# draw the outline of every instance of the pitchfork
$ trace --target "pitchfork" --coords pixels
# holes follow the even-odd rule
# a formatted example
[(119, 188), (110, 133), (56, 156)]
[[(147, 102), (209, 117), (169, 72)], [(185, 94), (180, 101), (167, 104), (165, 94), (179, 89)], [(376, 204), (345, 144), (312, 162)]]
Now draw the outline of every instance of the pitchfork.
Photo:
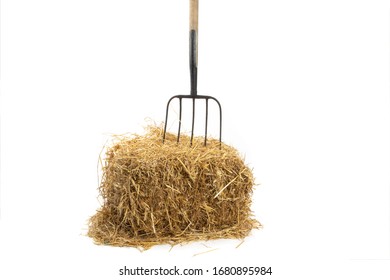
[(195, 112), (195, 106), (196, 100), (204, 99), (206, 108), (205, 113), (205, 130), (204, 145), (207, 146), (208, 120), (209, 100), (213, 100), (217, 103), (219, 110), (219, 141), (221, 145), (222, 129), (222, 110), (220, 102), (214, 97), (206, 95), (197, 95), (197, 81), (198, 59), (198, 6), (199, 8), (198, 0), (190, 0), (190, 48), (189, 52), (190, 56), (190, 72), (191, 90), (190, 95), (176, 95), (170, 98), (167, 104), (165, 121), (163, 137), (163, 144), (166, 136), (169, 108), (170, 104), (173, 99), (179, 99), (179, 118), (177, 140), (179, 144), (180, 138), (181, 127), (182, 121), (182, 99), (192, 99), (192, 121), (191, 132), (190, 145), (192, 145), (194, 134)]

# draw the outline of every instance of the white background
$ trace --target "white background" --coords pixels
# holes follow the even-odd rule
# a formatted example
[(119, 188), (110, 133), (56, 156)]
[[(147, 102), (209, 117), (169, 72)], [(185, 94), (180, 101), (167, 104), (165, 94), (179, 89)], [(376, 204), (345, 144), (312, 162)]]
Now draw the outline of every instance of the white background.
[[(126, 0), (1, 1), (1, 102), (0, 279), (123, 279), (117, 272), (121, 267), (197, 267), (211, 270), (215, 266), (272, 266), (273, 275), (263, 279), (390, 279), (390, 193), (389, 189), (390, 151), (389, 45), (390, 5), (388, 1), (300, 1), (218, 0), (200, 1), (199, 52), (199, 93), (213, 95), (221, 101), (224, 112), (223, 140), (240, 150), (253, 170), (258, 182), (254, 196), (253, 211), (265, 228), (254, 231), (237, 250), (238, 240), (197, 243), (178, 247), (158, 246), (142, 253), (135, 249), (97, 246), (85, 235), (88, 217), (94, 214), (99, 205), (97, 198), (97, 160), (102, 147), (112, 133), (141, 132), (147, 117), (158, 123), (164, 120), (166, 100), (174, 94), (187, 94), (189, 87), (188, 58), (188, 1)], [(212, 249), (217, 249), (209, 253), (195, 255)]]

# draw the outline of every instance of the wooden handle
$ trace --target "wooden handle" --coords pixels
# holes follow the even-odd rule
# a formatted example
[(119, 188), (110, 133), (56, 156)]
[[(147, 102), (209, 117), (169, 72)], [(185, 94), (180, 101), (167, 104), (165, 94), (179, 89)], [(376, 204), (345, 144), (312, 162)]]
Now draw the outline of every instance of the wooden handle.
[(198, 31), (198, 13), (199, 1), (197, 0), (190, 0), (190, 30), (193, 30)]

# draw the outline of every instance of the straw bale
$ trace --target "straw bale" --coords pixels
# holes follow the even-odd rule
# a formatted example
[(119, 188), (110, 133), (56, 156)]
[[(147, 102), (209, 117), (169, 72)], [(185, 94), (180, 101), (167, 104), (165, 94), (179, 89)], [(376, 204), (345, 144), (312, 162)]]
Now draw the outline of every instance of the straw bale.
[(225, 238), (243, 238), (260, 225), (252, 216), (250, 207), (254, 181), (251, 169), (246, 166), (236, 149), (213, 139), (209, 139), (206, 148), (203, 144), (203, 138), (195, 137), (191, 147), (189, 137), (181, 134), (180, 143), (176, 143), (176, 135), (168, 133), (164, 145), (162, 141), (162, 129), (158, 127), (148, 127), (146, 135), (117, 136), (112, 145), (107, 147), (99, 193), (102, 198), (102, 205), (95, 215), (90, 218), (88, 234), (96, 243), (117, 246), (130, 246), (146, 249), (158, 244), (175, 244), (192, 241)]

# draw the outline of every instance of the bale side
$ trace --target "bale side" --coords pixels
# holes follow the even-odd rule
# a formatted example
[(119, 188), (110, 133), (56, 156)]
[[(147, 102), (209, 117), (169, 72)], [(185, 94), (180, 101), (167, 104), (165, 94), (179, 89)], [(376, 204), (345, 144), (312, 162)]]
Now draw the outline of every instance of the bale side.
[(162, 144), (161, 128), (149, 127), (148, 132), (143, 136), (119, 137), (112, 146), (107, 149), (102, 181), (99, 190), (104, 204), (90, 220), (88, 235), (98, 244), (107, 244), (117, 246), (131, 246), (148, 248), (154, 245), (167, 243), (174, 244), (191, 241), (224, 238), (245, 238), (253, 228), (261, 225), (252, 216), (250, 208), (252, 191), (254, 184), (253, 174), (235, 149), (223, 143), (221, 149), (218, 140), (210, 139), (204, 148), (202, 138), (195, 138), (192, 148), (189, 144), (189, 137), (182, 135), (180, 144), (176, 143), (175, 135), (168, 134), (165, 143)]

